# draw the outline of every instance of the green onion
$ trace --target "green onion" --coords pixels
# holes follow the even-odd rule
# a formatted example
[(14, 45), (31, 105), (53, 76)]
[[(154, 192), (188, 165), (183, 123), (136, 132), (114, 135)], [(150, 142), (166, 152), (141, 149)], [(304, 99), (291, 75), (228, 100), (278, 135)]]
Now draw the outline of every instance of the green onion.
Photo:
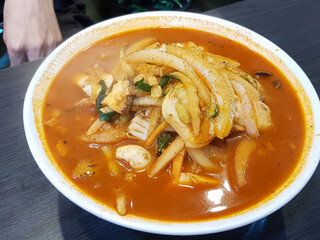
[(99, 83), (100, 86), (101, 84), (101, 90), (99, 92), (98, 96), (96, 100), (96, 106), (98, 112), (101, 107), (101, 103), (105, 97), (106, 91), (107, 91), (107, 87), (104, 80), (100, 80)]
[(158, 156), (161, 155), (163, 149), (168, 145), (172, 138), (171, 134), (167, 132), (164, 132), (160, 134), (157, 138), (157, 143), (158, 149), (157, 154)]
[(99, 120), (102, 121), (110, 122), (112, 119), (112, 118), (116, 113), (115, 111), (111, 111), (104, 113), (100, 111), (98, 112), (99, 114)]
[(106, 91), (107, 91), (107, 87), (104, 80), (100, 80), (99, 83), (100, 86), (101, 84), (101, 90), (99, 92), (98, 96), (96, 100), (96, 109), (99, 115), (99, 120), (101, 121), (105, 121), (109, 122), (113, 119), (111, 118), (117, 113), (114, 111), (110, 111), (105, 113), (100, 110), (101, 106), (101, 103), (105, 97)]
[(244, 79), (247, 80), (250, 84), (254, 84), (255, 82), (255, 80), (248, 74), (242, 74), (242, 77), (246, 78)]
[(144, 78), (140, 79), (142, 80), (137, 81), (134, 85), (138, 87), (139, 89), (144, 91), (146, 92), (150, 92), (152, 87), (149, 85), (145, 83), (144, 82)]
[(159, 85), (162, 89), (167, 85), (169, 80), (170, 80), (170, 78), (178, 80), (181, 80), (176, 77), (172, 75), (163, 75), (165, 76), (161, 77), (159, 84)]
[(218, 113), (217, 104), (211, 104), (211, 105), (208, 112), (208, 116), (211, 117), (216, 117)]

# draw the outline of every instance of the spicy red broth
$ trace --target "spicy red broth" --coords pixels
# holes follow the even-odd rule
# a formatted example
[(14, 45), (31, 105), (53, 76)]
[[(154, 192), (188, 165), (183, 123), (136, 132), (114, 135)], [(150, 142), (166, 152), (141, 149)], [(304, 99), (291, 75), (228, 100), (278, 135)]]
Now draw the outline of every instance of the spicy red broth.
[[(236, 42), (214, 34), (188, 29), (180, 29), (163, 28), (159, 29), (144, 29), (127, 32), (101, 40), (71, 59), (58, 73), (49, 90), (45, 101), (43, 113), (43, 120), (47, 143), (54, 158), (64, 175), (89, 196), (96, 200), (116, 209), (117, 205), (115, 196), (118, 188), (126, 195), (126, 214), (130, 214), (153, 219), (169, 221), (195, 221), (220, 218), (242, 211), (262, 201), (272, 194), (287, 180), (299, 161), (305, 136), (304, 120), (302, 111), (298, 97), (286, 78), (276, 67), (262, 56)], [(237, 179), (235, 168), (235, 152), (242, 138), (248, 136), (245, 131), (231, 132), (226, 138), (222, 139), (215, 138), (208, 144), (218, 150), (219, 154), (209, 158), (221, 166), (221, 171), (207, 174), (220, 180), (220, 184), (216, 186), (205, 184), (186, 185), (172, 182), (172, 161), (157, 174), (153, 177), (149, 177), (148, 170), (150, 165), (144, 169), (136, 171), (131, 169), (122, 161), (114, 157), (117, 147), (128, 144), (136, 144), (146, 148), (152, 155), (151, 165), (158, 157), (156, 153), (156, 141), (149, 147), (145, 147), (145, 141), (131, 138), (108, 144), (83, 141), (81, 138), (86, 132), (98, 116), (96, 106), (88, 104), (75, 104), (87, 96), (75, 82), (78, 75), (85, 73), (97, 63), (106, 73), (110, 73), (118, 60), (120, 50), (146, 37), (154, 37), (159, 43), (183, 43), (191, 41), (209, 52), (236, 60), (241, 64), (239, 68), (257, 79), (264, 89), (264, 103), (268, 105), (271, 111), (271, 123), (269, 127), (260, 131), (259, 136), (254, 138), (255, 146), (249, 156), (245, 172), (246, 184), (241, 187), (237, 186)], [(94, 161), (95, 173), (83, 177), (75, 177), (74, 170), (78, 163), (84, 160)], [(105, 146), (110, 146), (113, 158), (119, 172), (117, 177), (111, 174), (108, 163), (100, 148)], [(198, 174), (204, 173), (187, 153), (181, 171), (188, 171)], [(264, 72), (270, 75), (254, 75), (258, 72)], [(57, 149), (59, 145), (64, 147), (62, 151)]]

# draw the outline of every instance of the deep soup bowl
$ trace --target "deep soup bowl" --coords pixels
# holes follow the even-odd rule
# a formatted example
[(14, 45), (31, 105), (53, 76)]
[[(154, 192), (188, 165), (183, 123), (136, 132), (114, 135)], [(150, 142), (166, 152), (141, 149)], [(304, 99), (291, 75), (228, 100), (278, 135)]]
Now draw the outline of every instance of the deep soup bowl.
[[(214, 233), (234, 229), (254, 222), (274, 212), (286, 204), (301, 191), (313, 174), (318, 164), (320, 156), (320, 106), (318, 97), (309, 79), (298, 65), (281, 49), (265, 38), (250, 30), (236, 24), (218, 18), (197, 14), (182, 12), (147, 12), (124, 16), (107, 20), (92, 26), (76, 34), (64, 42), (47, 57), (36, 72), (30, 84), (25, 97), (23, 116), (26, 136), (32, 154), (40, 169), (49, 180), (61, 193), (83, 209), (107, 221), (129, 228), (147, 232), (172, 235), (190, 235)], [(270, 196), (263, 201), (241, 212), (220, 219), (186, 223), (157, 221), (129, 215), (121, 216), (114, 210), (109, 207), (98, 202), (84, 193), (63, 175), (55, 161), (46, 142), (42, 118), (42, 111), (47, 91), (54, 78), (61, 68), (74, 56), (101, 39), (129, 30), (142, 29), (147, 27), (185, 27), (214, 33), (238, 42), (261, 54), (275, 65), (287, 76), (293, 88), (297, 91), (303, 110), (306, 126), (306, 131), (304, 144), (301, 157), (298, 164), (288, 179)]]

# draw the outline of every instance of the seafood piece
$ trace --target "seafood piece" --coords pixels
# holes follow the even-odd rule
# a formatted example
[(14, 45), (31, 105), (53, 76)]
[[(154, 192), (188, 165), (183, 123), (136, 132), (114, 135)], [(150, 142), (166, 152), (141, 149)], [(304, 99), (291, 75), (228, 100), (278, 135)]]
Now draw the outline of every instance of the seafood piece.
[(135, 116), (131, 121), (131, 122), (128, 128), (129, 134), (130, 134), (142, 140), (146, 140), (148, 135), (149, 125), (150, 125), (148, 119), (147, 120), (142, 117), (141, 112), (140, 110)]
[(134, 170), (140, 170), (146, 168), (151, 161), (151, 155), (149, 151), (142, 147), (138, 145), (134, 145), (133, 144), (129, 145), (126, 145), (118, 147), (116, 151), (116, 157), (120, 159), (127, 161)]

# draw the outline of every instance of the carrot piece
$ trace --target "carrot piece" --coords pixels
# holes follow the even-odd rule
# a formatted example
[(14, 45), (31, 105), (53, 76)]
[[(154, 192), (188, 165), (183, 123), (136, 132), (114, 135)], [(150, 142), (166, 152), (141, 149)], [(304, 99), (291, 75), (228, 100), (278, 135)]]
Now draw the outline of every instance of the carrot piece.
[(145, 147), (146, 145), (147, 147), (152, 145), (152, 144), (158, 136), (169, 124), (165, 121), (163, 122), (155, 129), (146, 141), (145, 143)]
[(159, 107), (153, 107), (150, 113), (149, 127), (148, 132), (148, 137), (153, 132), (156, 127), (158, 121), (161, 115), (161, 108)]
[(183, 141), (179, 135), (165, 150), (161, 155), (156, 161), (150, 170), (149, 175), (151, 177), (152, 177), (156, 174), (172, 160), (185, 146), (184, 142)]
[(175, 180), (179, 179), (183, 162), (186, 154), (186, 148), (183, 148), (174, 158), (172, 162), (172, 175)]
[(221, 184), (220, 180), (212, 177), (207, 176), (203, 176), (195, 174), (190, 172), (185, 172), (187, 173), (181, 173), (180, 177), (179, 178), (179, 183), (181, 184), (193, 186), (196, 185), (207, 184), (215, 186)]

